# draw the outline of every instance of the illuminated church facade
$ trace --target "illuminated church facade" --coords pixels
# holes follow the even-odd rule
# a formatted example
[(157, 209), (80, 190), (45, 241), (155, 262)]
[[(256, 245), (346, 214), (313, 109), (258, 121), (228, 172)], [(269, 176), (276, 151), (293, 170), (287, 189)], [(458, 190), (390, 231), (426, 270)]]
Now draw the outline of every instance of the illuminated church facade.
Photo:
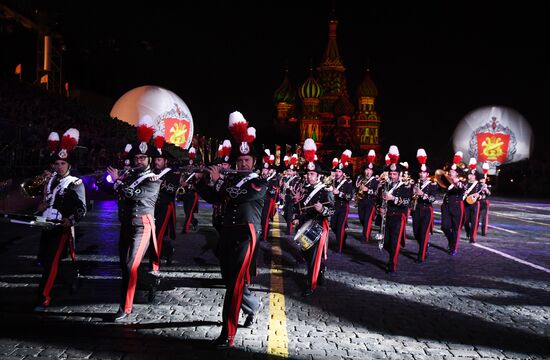
[(337, 20), (331, 19), (328, 24), (328, 43), (320, 64), (314, 71), (311, 67), (309, 77), (295, 91), (289, 80), (287, 71), (282, 83), (274, 93), (274, 100), (276, 112), (274, 123), (275, 132), (285, 138), (291, 139), (301, 145), (306, 138), (311, 138), (315, 141), (318, 148), (318, 154), (326, 160), (333, 157), (339, 157), (346, 148), (352, 150), (355, 165), (359, 165), (370, 149), (375, 149), (378, 158), (380, 147), (380, 117), (375, 108), (375, 102), (378, 95), (378, 90), (371, 77), (370, 70), (366, 71), (364, 78), (356, 90), (354, 99), (350, 97), (346, 79), (346, 70), (340, 58), (337, 41)]

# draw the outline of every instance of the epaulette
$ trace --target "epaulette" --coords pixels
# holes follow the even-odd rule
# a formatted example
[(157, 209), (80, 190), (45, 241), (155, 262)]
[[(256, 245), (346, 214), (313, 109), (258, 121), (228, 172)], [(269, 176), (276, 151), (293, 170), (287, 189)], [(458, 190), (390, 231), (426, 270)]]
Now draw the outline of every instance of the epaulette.
[(81, 179), (77, 179), (71, 183), (75, 186), (79, 186), (83, 184), (83, 181)]

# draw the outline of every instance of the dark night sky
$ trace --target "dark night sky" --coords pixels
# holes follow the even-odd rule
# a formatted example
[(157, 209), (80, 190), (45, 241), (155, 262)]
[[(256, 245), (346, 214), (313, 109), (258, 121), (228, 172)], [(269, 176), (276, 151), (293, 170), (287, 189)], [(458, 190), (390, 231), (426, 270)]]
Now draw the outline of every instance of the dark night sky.
[(346, 67), (349, 91), (355, 103), (355, 90), (368, 65), (379, 91), (376, 107), (382, 118), (383, 146), (398, 145), (404, 158), (413, 159), (417, 147), (425, 147), (428, 152), (452, 152), (450, 138), (456, 125), (465, 114), (481, 106), (492, 105), (509, 106), (523, 114), (539, 136), (535, 145), (537, 151), (548, 150), (541, 142), (540, 130), (547, 116), (545, 104), (550, 94), (547, 73), (548, 60), (546, 35), (548, 22), (541, 9), (521, 3), (505, 5), (499, 2), (418, 2), (373, 4), (365, 1), (280, 1), (203, 2), (182, 2), (178, 11), (173, 1), (168, 5), (150, 1), (124, 6), (111, 2), (91, 2), (69, 1), (40, 6), (58, 21), (56, 30), (63, 34), (67, 47), (64, 59), (64, 73), (72, 87), (91, 90), (116, 99), (132, 88), (143, 85), (158, 85), (174, 91), (187, 103), (193, 115), (197, 132), (225, 138), (228, 114), (235, 110), (241, 111), (253, 126), (257, 127), (260, 141), (266, 136), (261, 132), (273, 118), (272, 95), (283, 79), (283, 69), (287, 62), (291, 80), (296, 88), (307, 76), (310, 62), (317, 66), (327, 43), (327, 24), (333, 2), (339, 24), (338, 39), (341, 58)]

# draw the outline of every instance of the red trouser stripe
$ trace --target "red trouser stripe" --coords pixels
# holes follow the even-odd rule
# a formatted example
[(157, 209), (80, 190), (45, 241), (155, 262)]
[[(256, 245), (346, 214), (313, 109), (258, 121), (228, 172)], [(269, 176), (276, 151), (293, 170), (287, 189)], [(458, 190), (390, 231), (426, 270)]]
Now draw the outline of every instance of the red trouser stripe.
[(372, 226), (372, 222), (375, 211), (375, 206), (372, 206), (371, 212), (367, 220), (367, 229), (365, 235), (365, 242), (368, 242), (370, 238), (370, 235)]
[(125, 303), (124, 310), (127, 314), (131, 313), (134, 299), (137, 281), (138, 272), (138, 268), (148, 247), (149, 243), (150, 236), (154, 237), (153, 238), (153, 242), (156, 242), (156, 237), (154, 232), (155, 228), (154, 221), (152, 215), (148, 214), (146, 215), (142, 215), (142, 219), (144, 226), (142, 237), (139, 243), (138, 249), (135, 257), (133, 262), (131, 266), (131, 270), (129, 276), (129, 281), (127, 290)]
[(433, 207), (430, 207), (430, 220), (426, 229), (424, 236), (424, 243), (421, 256), (421, 261), (425, 261), (426, 251), (429, 239), (430, 233), (430, 229), (432, 222), (433, 224), (434, 216), (434, 211)]
[(172, 202), (168, 204), (165, 218), (156, 238), (156, 257), (152, 262), (153, 271), (159, 271), (161, 253), (163, 242), (164, 234), (168, 224), (170, 220), (175, 218), (174, 206)]
[(199, 197), (197, 192), (194, 192), (194, 199), (193, 204), (188, 214), (187, 213), (187, 217), (185, 225), (185, 231), (188, 232), (191, 220), (193, 218), (196, 206), (197, 206), (198, 200)]
[(460, 206), (461, 212), (460, 220), (458, 226), (458, 228), (456, 232), (456, 236), (454, 240), (455, 244), (455, 251), (458, 251), (459, 242), (461, 229), (464, 221), (464, 217), (465, 213), (464, 208), (464, 203), (462, 202), (460, 202)]
[(238, 325), (238, 320), (242, 299), (244, 283), (244, 278), (249, 269), (256, 244), (256, 232), (253, 224), (248, 223), (251, 237), (251, 241), (246, 252), (242, 265), (235, 282), (229, 311), (227, 320), (228, 322), (228, 339), (232, 340), (234, 338)]
[(487, 233), (488, 225), (489, 208), (490, 204), (489, 200), (486, 200), (486, 212), (484, 226), (484, 233)]
[(315, 290), (317, 283), (321, 262), (321, 258), (324, 252), (326, 257), (326, 245), (329, 232), (329, 224), (327, 219), (325, 218), (322, 223), (323, 229), (319, 242), (315, 256), (314, 263), (313, 272), (311, 282), (311, 290)]
[(345, 229), (345, 224), (346, 226), (349, 210), (349, 202), (346, 206), (346, 211), (344, 219), (342, 223), (340, 232), (339, 237), (339, 252), (342, 252), (343, 243), (344, 239)]
[(393, 265), (394, 269), (392, 270), (396, 271), (397, 267), (398, 258), (401, 246), (400, 247), (401, 236), (403, 229), (407, 219), (405, 214), (401, 214), (401, 219), (400, 228), (398, 233), (399, 235), (397, 239), (395, 251), (393, 259)]
[(45, 285), (42, 294), (45, 298), (46, 302), (50, 303), (49, 302), (50, 298), (50, 293), (56, 278), (58, 271), (61, 254), (66, 245), (67, 241), (71, 239), (72, 235), (70, 226), (62, 229), (63, 230), (59, 240), (58, 246), (56, 250), (50, 271)]
[(267, 216), (264, 227), (263, 232), (263, 240), (267, 240), (267, 235), (269, 227), (269, 223), (271, 216), (271, 215), (274, 210), (275, 206), (275, 202), (274, 198), (272, 198), (268, 201), (270, 201), (269, 206), (269, 208), (267, 212)]
[(480, 204), (481, 203), (477, 202), (473, 205), (477, 207), (476, 216), (474, 223), (474, 226), (472, 232), (472, 241), (474, 241), (475, 243), (477, 236), (477, 230), (479, 223)]

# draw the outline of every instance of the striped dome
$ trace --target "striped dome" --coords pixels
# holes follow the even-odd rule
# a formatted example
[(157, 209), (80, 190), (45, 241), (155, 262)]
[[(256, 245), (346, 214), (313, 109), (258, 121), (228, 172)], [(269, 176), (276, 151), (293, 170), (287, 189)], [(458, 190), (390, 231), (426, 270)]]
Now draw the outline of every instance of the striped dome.
[(288, 70), (285, 70), (285, 76), (283, 81), (281, 84), (274, 93), (274, 99), (275, 103), (279, 103), (283, 102), (290, 103), (294, 101), (295, 99), (295, 94), (290, 83), (288, 76)]
[(357, 96), (360, 97), (377, 97), (378, 95), (378, 91), (376, 86), (372, 80), (370, 75), (370, 71), (371, 70), (367, 69), (364, 79), (359, 86), (357, 92)]
[(312, 69), (310, 69), (310, 76), (306, 80), (300, 87), (298, 92), (301, 99), (308, 98), (318, 98), (323, 94), (322, 88), (314, 77)]

